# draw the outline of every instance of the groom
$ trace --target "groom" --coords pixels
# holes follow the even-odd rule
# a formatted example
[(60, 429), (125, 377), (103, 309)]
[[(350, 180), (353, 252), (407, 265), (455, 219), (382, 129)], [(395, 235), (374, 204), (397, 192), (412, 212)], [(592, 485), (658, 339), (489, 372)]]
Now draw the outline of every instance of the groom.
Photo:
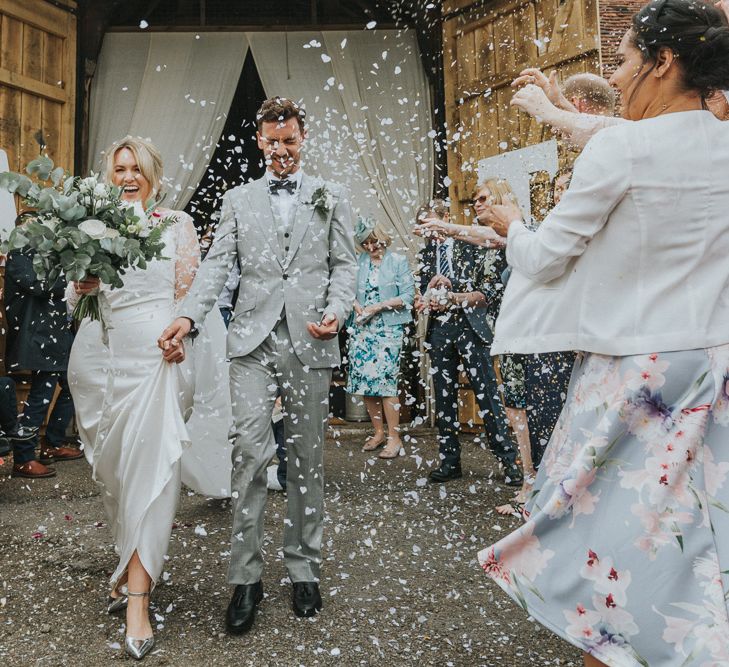
[(235, 426), (232, 478), (233, 530), (228, 581), (236, 586), (225, 617), (228, 632), (239, 635), (252, 627), (257, 606), (263, 598), (262, 571), (263, 516), (267, 492), (267, 466), (276, 449), (270, 422), (278, 390), (282, 396), (288, 452), (287, 513), (284, 530), (284, 558), (293, 587), (293, 611), (299, 616), (312, 616), (322, 607), (319, 585), (323, 512), (323, 451), (332, 368), (341, 362), (336, 334), (349, 315), (355, 296), (356, 263), (353, 244), (351, 211), (346, 192), (332, 183), (316, 180), (302, 172), (299, 162), (306, 135), (304, 110), (283, 97), (266, 100), (257, 114), (259, 148), (263, 151), (267, 167), (265, 177), (228, 191), (223, 198), (221, 217), (214, 242), (180, 308), (180, 316), (162, 334), (159, 343), (167, 360), (178, 360), (184, 335), (194, 334), (216, 302), (233, 266), (238, 262), (241, 272), (239, 292), (228, 334), (231, 395)]

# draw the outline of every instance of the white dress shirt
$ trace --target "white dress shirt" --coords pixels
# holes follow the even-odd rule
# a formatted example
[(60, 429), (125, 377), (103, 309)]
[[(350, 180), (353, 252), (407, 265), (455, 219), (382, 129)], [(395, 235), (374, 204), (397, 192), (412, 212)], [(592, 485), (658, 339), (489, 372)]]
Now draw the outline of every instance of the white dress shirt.
[[(296, 172), (285, 179), (296, 183), (296, 190), (293, 195), (285, 190), (279, 190), (275, 195), (270, 195), (272, 204), (282, 223), (286, 228), (290, 224), (292, 215), (299, 200), (299, 196), (302, 173), (300, 167)], [(268, 169), (266, 172), (267, 184), (281, 180)]]
[(509, 229), (506, 257), (513, 269), (496, 324), (492, 354), (579, 350), (617, 356), (706, 348), (729, 343), (729, 127), (705, 110), (671, 113), (636, 122), (625, 122), (596, 133), (576, 162), (571, 184), (560, 202), (535, 232), (516, 222)]

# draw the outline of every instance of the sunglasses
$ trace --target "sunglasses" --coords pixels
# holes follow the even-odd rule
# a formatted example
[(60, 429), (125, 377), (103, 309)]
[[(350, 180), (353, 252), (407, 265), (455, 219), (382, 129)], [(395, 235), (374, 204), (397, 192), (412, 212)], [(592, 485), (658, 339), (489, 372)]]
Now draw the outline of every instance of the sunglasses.
[(481, 196), (473, 199), (471, 203), (475, 206), (477, 203), (484, 204), (488, 203), (490, 204), (494, 202), (494, 198), (491, 196)]

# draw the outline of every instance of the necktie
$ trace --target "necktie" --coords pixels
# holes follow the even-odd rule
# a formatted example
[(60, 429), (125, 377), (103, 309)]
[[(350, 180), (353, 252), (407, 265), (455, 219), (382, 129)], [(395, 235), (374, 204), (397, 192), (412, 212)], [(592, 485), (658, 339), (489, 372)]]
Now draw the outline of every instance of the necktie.
[(438, 272), (442, 275), (451, 278), (451, 273), (447, 255), (447, 247), (443, 244), (438, 245)]
[(269, 183), (269, 193), (272, 195), (276, 195), (282, 190), (286, 190), (289, 194), (294, 195), (296, 191), (297, 185), (295, 181), (287, 179), (280, 179), (276, 180), (271, 180)]

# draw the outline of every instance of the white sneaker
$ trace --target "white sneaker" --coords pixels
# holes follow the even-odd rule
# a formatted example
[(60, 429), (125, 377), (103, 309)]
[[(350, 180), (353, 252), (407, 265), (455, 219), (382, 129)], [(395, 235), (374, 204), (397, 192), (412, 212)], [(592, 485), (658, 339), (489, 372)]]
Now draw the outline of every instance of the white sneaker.
[(278, 465), (274, 464), (267, 467), (267, 488), (270, 490), (279, 491), (283, 491), (283, 488), (279, 482), (277, 477)]

